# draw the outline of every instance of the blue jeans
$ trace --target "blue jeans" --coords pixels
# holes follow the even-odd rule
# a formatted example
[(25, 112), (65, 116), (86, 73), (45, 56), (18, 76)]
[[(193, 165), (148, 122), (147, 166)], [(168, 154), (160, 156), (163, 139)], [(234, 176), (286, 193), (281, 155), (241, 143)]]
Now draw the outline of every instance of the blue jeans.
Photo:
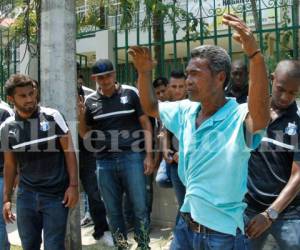
[(131, 152), (124, 152), (120, 153), (112, 153), (103, 159), (97, 159), (97, 176), (100, 190), (101, 190), (109, 221), (109, 225), (113, 236), (115, 245), (120, 249), (126, 249), (127, 233), (124, 220), (122, 207), (123, 193), (125, 192), (132, 204), (134, 213), (135, 239), (141, 249), (148, 249), (149, 240), (149, 224), (146, 200), (146, 187), (143, 163), (144, 159), (144, 154)]
[(168, 163), (163, 159), (160, 164), (157, 172), (155, 180), (159, 187), (166, 188), (172, 188), (173, 185), (172, 184), (170, 173), (170, 164), (166, 164)]
[(3, 205), (3, 177), (0, 177), (0, 213), (1, 211), (0, 220), (0, 249), (7, 250), (9, 250), (10, 249), (10, 245), (8, 239), (6, 228), (6, 225), (2, 215)]
[(170, 176), (171, 180), (175, 193), (179, 208), (176, 219), (176, 225), (178, 221), (180, 216), (180, 209), (184, 201), (185, 194), (186, 190), (185, 187), (179, 178), (178, 173), (178, 164), (176, 163), (168, 164), (168, 163), (166, 164), (170, 170)]
[(190, 230), (187, 225), (183, 218), (181, 216), (176, 226), (174, 233), (174, 238), (171, 244), (170, 250), (248, 250), (248, 241), (246, 237), (242, 234), (240, 230), (237, 230), (237, 235), (235, 236), (227, 234), (217, 232), (211, 233), (196, 233)]
[[(272, 235), (281, 250), (300, 250), (300, 206), (296, 206), (298, 207), (294, 207), (294, 210), (289, 208), (290, 212), (280, 214), (277, 220), (272, 223), (271, 227), (266, 230), (261, 236), (255, 239), (250, 239), (249, 243), (251, 247), (251, 249), (256, 250), (260, 250), (264, 248), (264, 246), (268, 244), (268, 240), (267, 239), (269, 235)], [(256, 215), (260, 212), (247, 208), (245, 212), (245, 225)]]
[(45, 250), (65, 250), (64, 242), (68, 212), (68, 209), (62, 204), (63, 196), (58, 196), (35, 192), (29, 191), (19, 186), (17, 196), (17, 224), (23, 250), (40, 250), (42, 240), (41, 235), (43, 229), (44, 237), (44, 246)]
[[(151, 222), (151, 217), (153, 201), (153, 174), (145, 176), (146, 186), (146, 202), (149, 220), (149, 225)], [(124, 198), (123, 205), (125, 221), (130, 224), (133, 224), (134, 220), (134, 214), (133, 214), (131, 201), (129, 199), (125, 193)]]

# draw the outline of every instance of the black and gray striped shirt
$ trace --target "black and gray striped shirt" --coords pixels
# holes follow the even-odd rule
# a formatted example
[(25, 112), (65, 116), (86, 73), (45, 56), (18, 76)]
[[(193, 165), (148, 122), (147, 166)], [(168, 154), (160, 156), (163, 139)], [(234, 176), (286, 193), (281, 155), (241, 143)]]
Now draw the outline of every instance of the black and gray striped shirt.
[(37, 192), (59, 195), (64, 193), (68, 185), (68, 176), (65, 161), (64, 154), (59, 141), (59, 137), (65, 135), (69, 130), (67, 125), (62, 115), (57, 110), (44, 107), (38, 107), (38, 109), (34, 112), (30, 118), (26, 119), (21, 118), (16, 112), (14, 116), (7, 119), (1, 126), (1, 136), (2, 148), (13, 152), (18, 163), (20, 180), (20, 187)]

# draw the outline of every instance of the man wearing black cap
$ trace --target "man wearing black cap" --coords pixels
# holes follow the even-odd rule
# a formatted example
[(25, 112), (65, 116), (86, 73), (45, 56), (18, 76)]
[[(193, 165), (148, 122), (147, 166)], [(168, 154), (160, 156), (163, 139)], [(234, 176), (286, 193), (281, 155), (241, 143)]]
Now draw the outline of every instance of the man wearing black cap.
[(84, 139), (90, 135), (93, 141), (94, 145), (84, 145), (90, 150), (94, 150), (96, 154), (97, 174), (98, 182), (106, 208), (110, 226), (113, 236), (115, 245), (120, 249), (126, 249), (128, 245), (126, 241), (127, 234), (122, 212), (122, 200), (123, 194), (125, 191), (132, 203), (135, 217), (135, 238), (140, 249), (148, 249), (149, 237), (149, 222), (146, 204), (146, 187), (144, 174), (148, 175), (152, 173), (154, 167), (151, 150), (152, 146), (152, 128), (149, 119), (143, 112), (141, 107), (137, 90), (133, 86), (121, 85), (116, 82), (116, 76), (112, 62), (106, 59), (101, 59), (96, 62), (92, 68), (92, 78), (98, 85), (98, 91), (86, 98), (85, 105), (79, 103), (80, 134)]

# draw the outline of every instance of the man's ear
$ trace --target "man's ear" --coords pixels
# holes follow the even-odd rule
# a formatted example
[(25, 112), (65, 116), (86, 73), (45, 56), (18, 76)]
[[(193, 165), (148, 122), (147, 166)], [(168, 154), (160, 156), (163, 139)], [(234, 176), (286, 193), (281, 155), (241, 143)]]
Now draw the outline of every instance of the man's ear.
[(92, 81), (96, 81), (96, 76), (91, 75), (90, 78)]
[(7, 98), (8, 102), (12, 104), (13, 106), (14, 104), (14, 98), (11, 96), (7, 96)]
[(271, 81), (272, 80), (273, 82), (275, 75), (274, 71), (273, 73), (271, 73), (269, 77)]
[(217, 78), (218, 82), (222, 83), (222, 87), (223, 89), (226, 78), (226, 74), (225, 71), (222, 71), (217, 74)]

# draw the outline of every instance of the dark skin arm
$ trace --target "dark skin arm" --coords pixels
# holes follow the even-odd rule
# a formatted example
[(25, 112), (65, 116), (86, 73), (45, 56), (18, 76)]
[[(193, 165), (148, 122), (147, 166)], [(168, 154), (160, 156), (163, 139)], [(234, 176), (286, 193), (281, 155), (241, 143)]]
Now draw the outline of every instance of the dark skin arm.
[(9, 151), (5, 151), (7, 152), (4, 152), (4, 177), (3, 198), (3, 217), (6, 223), (13, 223), (14, 220), (15, 222), (15, 215), (12, 213), (11, 208), (12, 204), (11, 203), (11, 198), (12, 192), (17, 174), (17, 162), (13, 153)]
[[(258, 53), (250, 60), (249, 81), (249, 94), (248, 103), (249, 113), (245, 121), (247, 129), (250, 133), (254, 133), (267, 127), (270, 117), (269, 87), (266, 67), (262, 53)], [(236, 33), (233, 34), (233, 38), (239, 43), (240, 43), (245, 53), (249, 56), (253, 55), (258, 49), (258, 45), (250, 28), (241, 20), (237, 16), (230, 14), (231, 15), (225, 14), (223, 17), (223, 23), (235, 29)]]
[(65, 204), (65, 207), (74, 208), (76, 205), (79, 199), (79, 187), (78, 170), (76, 157), (74, 149), (70, 132), (68, 132), (65, 136), (61, 136), (59, 140), (65, 156), (65, 160), (68, 173), (69, 177), (69, 186), (65, 192), (63, 203)]
[[(293, 162), (292, 168), (291, 175), (288, 182), (275, 201), (271, 204), (270, 208), (274, 209), (280, 213), (289, 205), (296, 196), (300, 190), (300, 166), (298, 162)], [(272, 223), (267, 216), (266, 211), (255, 216), (249, 223), (246, 228), (246, 231), (249, 237), (254, 238), (258, 237), (266, 230), (270, 227)]]
[(143, 115), (139, 117), (139, 121), (144, 131), (145, 141), (146, 156), (144, 162), (144, 169), (145, 169), (144, 173), (147, 175), (149, 175), (153, 173), (154, 169), (154, 165), (152, 149), (152, 144), (153, 132), (151, 124), (149, 118), (145, 115)]
[[(269, 93), (268, 80), (266, 68), (262, 54), (258, 53), (255, 57), (250, 60), (250, 72), (249, 76), (250, 80), (249, 87), (249, 99), (248, 103), (249, 109), (249, 114), (245, 120), (248, 131), (252, 133), (265, 128), (268, 124), (270, 117), (269, 111), (270, 107), (269, 100)], [(128, 51), (129, 55), (132, 55), (133, 63), (138, 73), (138, 86), (143, 109), (148, 116), (159, 117), (158, 106), (158, 102), (155, 95), (154, 89), (151, 83), (151, 73), (156, 63), (152, 60), (150, 51), (144, 47), (133, 46)], [(244, 51), (248, 56), (253, 55), (258, 49), (256, 41), (250, 28), (236, 16), (231, 14), (225, 14), (223, 17), (223, 23), (233, 28), (236, 32), (233, 36), (235, 40), (241, 44)]]

